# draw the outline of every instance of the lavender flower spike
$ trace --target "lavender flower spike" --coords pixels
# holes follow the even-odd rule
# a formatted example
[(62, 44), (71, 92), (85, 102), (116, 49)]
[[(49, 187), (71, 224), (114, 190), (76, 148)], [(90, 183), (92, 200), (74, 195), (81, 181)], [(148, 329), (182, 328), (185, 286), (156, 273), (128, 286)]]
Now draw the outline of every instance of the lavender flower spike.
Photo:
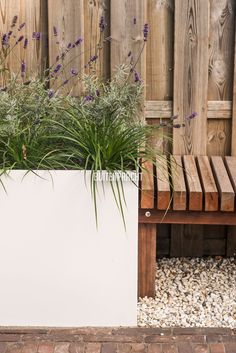
[(74, 68), (71, 68), (70, 73), (71, 71), (72, 76), (74, 76), (78, 75), (78, 70)]
[(58, 73), (62, 66), (63, 65), (60, 64), (56, 65), (55, 70), (54, 68), (54, 73)]
[(18, 31), (21, 31), (22, 27), (23, 29), (25, 25), (25, 22), (21, 24), (20, 25), (18, 29)]
[(56, 26), (53, 26), (53, 34), (54, 36), (58, 36), (58, 32)]
[(88, 101), (86, 102), (91, 101), (93, 100), (93, 96), (92, 95), (89, 95), (85, 96), (85, 101)]
[(137, 21), (136, 17), (134, 17), (133, 20), (133, 24), (136, 25)]
[(143, 32), (144, 38), (145, 43), (147, 40), (149, 30), (147, 22), (146, 24), (144, 24)]
[(90, 62), (95, 62), (97, 60), (98, 56), (96, 55), (95, 55), (90, 58)]
[(24, 44), (23, 48), (26, 49), (27, 49), (28, 43), (28, 38), (25, 38), (24, 43)]
[(81, 44), (83, 40), (80, 36), (75, 42), (74, 44), (77, 46)]
[(134, 81), (138, 83), (139, 82), (140, 84), (141, 80), (140, 76), (137, 71), (134, 71)]
[(41, 33), (39, 32), (33, 32), (32, 37), (32, 38), (36, 40), (40, 40), (41, 36)]
[(4, 46), (8, 45), (8, 42), (9, 38), (8, 34), (3, 34), (2, 41), (2, 46)]
[(103, 32), (104, 32), (104, 31), (106, 27), (106, 25), (105, 21), (104, 16), (101, 16), (99, 24), (100, 31)]
[(23, 37), (25, 36), (21, 35), (16, 42), (16, 44), (17, 44), (23, 40), (25, 38)]
[(23, 77), (25, 75), (26, 69), (26, 64), (24, 60), (21, 62), (21, 76)]
[(50, 89), (48, 92), (48, 97), (51, 98), (54, 96), (55, 92), (54, 91)]
[(197, 116), (198, 115), (197, 112), (193, 112), (193, 113), (186, 117), (186, 120), (191, 120)]
[(16, 23), (17, 23), (18, 17), (19, 16), (15, 15), (12, 20), (11, 27), (11, 28), (15, 27)]

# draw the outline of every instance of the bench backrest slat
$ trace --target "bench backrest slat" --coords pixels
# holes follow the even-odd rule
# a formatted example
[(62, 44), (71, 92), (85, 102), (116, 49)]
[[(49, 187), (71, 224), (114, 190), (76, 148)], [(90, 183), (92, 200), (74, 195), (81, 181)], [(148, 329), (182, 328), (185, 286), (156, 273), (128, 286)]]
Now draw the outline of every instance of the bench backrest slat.
[(184, 155), (183, 158), (184, 171), (186, 176), (186, 182), (188, 191), (189, 205), (189, 210), (196, 211), (201, 211), (202, 209), (203, 196), (202, 189), (197, 169), (195, 159), (193, 155)]
[(221, 156), (212, 156), (211, 159), (212, 168), (215, 178), (219, 190), (220, 196), (220, 210), (223, 211), (234, 211), (235, 196), (234, 191), (229, 178), (228, 174)]

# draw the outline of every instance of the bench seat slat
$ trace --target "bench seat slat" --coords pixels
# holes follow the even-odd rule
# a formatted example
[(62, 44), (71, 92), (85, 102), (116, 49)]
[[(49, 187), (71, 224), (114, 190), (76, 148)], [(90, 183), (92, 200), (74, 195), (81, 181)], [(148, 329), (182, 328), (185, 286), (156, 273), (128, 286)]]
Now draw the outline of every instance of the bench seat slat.
[(186, 210), (187, 203), (186, 192), (186, 188), (183, 170), (183, 168), (181, 156), (171, 156), (170, 163), (171, 161), (171, 172), (172, 176), (173, 192), (173, 210)]
[(141, 189), (141, 200), (140, 205), (142, 209), (154, 208), (154, 171), (152, 162), (148, 161), (144, 161), (142, 164), (143, 170), (142, 169)]
[(234, 191), (227, 173), (222, 157), (218, 156), (212, 156), (211, 159), (212, 167), (215, 177), (217, 185), (219, 189), (220, 197), (220, 210), (223, 211), (234, 211), (235, 195)]
[(232, 185), (234, 189), (235, 194), (236, 192), (236, 157), (232, 156), (226, 156), (225, 158), (226, 166), (231, 182)]
[(204, 210), (207, 211), (217, 211), (218, 209), (218, 191), (216, 185), (211, 168), (209, 160), (207, 156), (198, 156), (197, 159), (197, 163), (199, 171), (199, 174), (201, 181), (204, 193)]
[(184, 170), (186, 177), (187, 185), (189, 200), (189, 210), (196, 211), (201, 211), (202, 209), (202, 203), (203, 197), (201, 185), (198, 174), (194, 156), (192, 155), (185, 155), (184, 157), (183, 155)]
[(163, 157), (160, 161), (159, 157), (156, 162), (156, 166), (157, 166), (156, 170), (157, 174), (157, 209), (162, 210), (167, 210), (170, 206), (171, 193), (170, 186), (168, 170), (168, 163), (167, 158), (168, 157), (164, 156)]

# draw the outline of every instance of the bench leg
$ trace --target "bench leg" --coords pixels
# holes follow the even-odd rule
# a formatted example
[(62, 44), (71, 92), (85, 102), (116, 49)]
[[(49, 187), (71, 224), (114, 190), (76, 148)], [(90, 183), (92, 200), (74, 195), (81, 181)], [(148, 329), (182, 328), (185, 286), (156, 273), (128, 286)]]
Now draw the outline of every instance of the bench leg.
[(139, 253), (138, 258), (138, 293), (139, 297), (155, 297), (155, 285), (156, 263), (156, 224), (139, 224), (139, 238), (138, 240), (139, 244), (138, 249)]

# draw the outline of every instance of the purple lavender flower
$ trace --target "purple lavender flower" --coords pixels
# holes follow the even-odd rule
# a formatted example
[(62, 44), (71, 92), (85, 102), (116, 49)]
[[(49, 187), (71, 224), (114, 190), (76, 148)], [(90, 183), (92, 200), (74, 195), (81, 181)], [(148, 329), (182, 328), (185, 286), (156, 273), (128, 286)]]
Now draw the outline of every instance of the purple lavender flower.
[(9, 35), (5, 33), (4, 35), (3, 33), (2, 42), (3, 47), (4, 46), (8, 45)]
[(129, 50), (128, 57), (130, 57), (132, 53), (131, 50), (130, 52)]
[(55, 67), (53, 72), (56, 73), (58, 73), (62, 66), (61, 64), (57, 64), (59, 65), (55, 65), (57, 66)]
[(56, 61), (56, 62), (60, 60), (60, 56), (58, 55), (57, 54)]
[(70, 71), (72, 76), (74, 76), (78, 75), (78, 70), (74, 68), (70, 68), (72, 69)]
[(106, 27), (105, 19), (104, 16), (101, 16), (99, 24), (100, 31), (103, 32), (104, 32), (104, 31)]
[(66, 85), (69, 81), (69, 79), (65, 79), (67, 80), (63, 81), (62, 85)]
[(80, 45), (83, 41), (83, 40), (80, 36), (75, 42), (74, 44), (77, 46)]
[(20, 30), (23, 29), (25, 25), (25, 21), (24, 23), (20, 24), (18, 30), (18, 31), (22, 31)]
[(141, 80), (140, 76), (136, 70), (134, 72), (134, 81), (138, 83), (139, 82), (140, 84)]
[(98, 89), (96, 91), (96, 96), (99, 97), (100, 95), (100, 93)]
[(11, 27), (11, 28), (15, 27), (16, 23), (17, 23), (18, 17), (19, 16), (15, 15), (12, 20)]
[(54, 36), (58, 36), (58, 32), (56, 26), (53, 26), (53, 34)]
[(39, 32), (33, 32), (32, 37), (32, 38), (36, 40), (40, 40), (41, 38), (41, 33)]
[(23, 37), (25, 36), (21, 35), (16, 42), (16, 44), (17, 44), (23, 40), (25, 38)]
[(85, 97), (85, 101), (88, 102), (93, 100), (93, 96), (92, 95), (88, 95), (86, 96)]
[(145, 43), (147, 40), (149, 30), (147, 22), (146, 24), (144, 24), (143, 32), (144, 38)]
[(67, 49), (71, 49), (72, 45), (72, 43), (68, 43), (67, 48)]
[(28, 43), (28, 38), (25, 38), (23, 48), (26, 49), (27, 49)]
[(98, 56), (96, 55), (95, 55), (91, 57), (89, 62), (95, 62), (97, 60)]
[(25, 75), (26, 69), (26, 64), (24, 60), (21, 62), (21, 76), (23, 77)]
[(136, 17), (134, 17), (133, 20), (133, 24), (136, 25), (137, 21)]
[(198, 115), (197, 112), (193, 112), (193, 113), (186, 117), (186, 120), (191, 120), (197, 116)]
[(173, 128), (181, 128), (181, 124), (173, 124)]
[(9, 31), (8, 34), (9, 37), (12, 35), (13, 31)]
[(48, 97), (51, 98), (54, 96), (55, 93), (51, 88), (48, 92)]

